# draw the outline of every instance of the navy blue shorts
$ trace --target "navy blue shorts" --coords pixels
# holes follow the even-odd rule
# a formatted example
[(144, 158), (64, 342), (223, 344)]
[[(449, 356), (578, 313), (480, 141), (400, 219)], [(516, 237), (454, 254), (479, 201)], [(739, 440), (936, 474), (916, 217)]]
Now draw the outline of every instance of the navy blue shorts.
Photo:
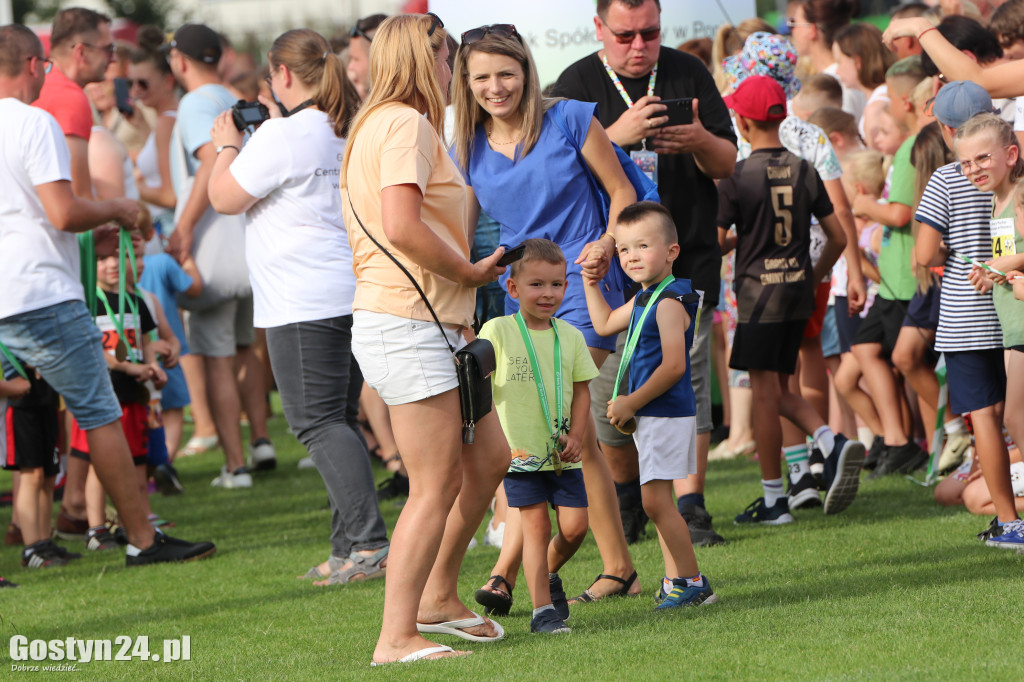
[(847, 297), (835, 296), (835, 303), (833, 311), (838, 334), (840, 353), (846, 353), (850, 352), (852, 342), (855, 337), (863, 319), (859, 315), (849, 316)]
[(505, 475), (504, 484), (509, 506), (518, 508), (546, 502), (555, 507), (587, 508), (588, 504), (582, 469), (564, 470), (559, 477), (554, 471), (543, 471), (523, 473), (509, 473)]
[(918, 289), (908, 305), (902, 327), (913, 327), (935, 331), (939, 324), (940, 290), (939, 284), (932, 284), (926, 293), (921, 293)]
[(954, 414), (965, 414), (994, 405), (1005, 400), (1006, 388), (1006, 380), (1003, 348), (956, 352), (945, 352), (950, 408)]

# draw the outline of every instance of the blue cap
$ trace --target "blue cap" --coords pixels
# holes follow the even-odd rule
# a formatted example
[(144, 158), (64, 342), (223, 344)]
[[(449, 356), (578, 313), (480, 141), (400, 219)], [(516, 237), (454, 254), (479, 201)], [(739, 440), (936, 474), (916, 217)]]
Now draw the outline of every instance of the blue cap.
[(987, 91), (979, 85), (970, 81), (955, 81), (947, 84), (941, 88), (935, 98), (933, 109), (933, 113), (940, 123), (956, 129), (961, 127), (964, 123), (977, 114), (995, 112), (991, 98)]

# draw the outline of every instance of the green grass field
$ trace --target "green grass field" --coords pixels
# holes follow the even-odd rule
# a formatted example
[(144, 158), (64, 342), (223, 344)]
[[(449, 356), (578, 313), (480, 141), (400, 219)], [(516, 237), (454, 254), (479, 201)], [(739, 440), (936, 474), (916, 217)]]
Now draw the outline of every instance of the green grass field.
[[(865, 483), (855, 505), (838, 517), (824, 518), (819, 509), (797, 513), (798, 522), (781, 528), (736, 528), (730, 519), (759, 493), (757, 465), (749, 461), (714, 463), (709, 476), (709, 506), (728, 545), (698, 550), (698, 561), (720, 596), (720, 603), (680, 613), (654, 614), (652, 596), (661, 573), (660, 551), (653, 536), (632, 548), (644, 590), (643, 597), (609, 600), (573, 609), (570, 635), (545, 638), (528, 634), (529, 597), (521, 579), (511, 616), (500, 620), (509, 634), (498, 644), (471, 644), (442, 637), (437, 640), (476, 652), (463, 659), (372, 669), (368, 666), (379, 626), (383, 580), (322, 589), (295, 578), (328, 555), (329, 516), (322, 482), (315, 471), (295, 469), (303, 451), (276, 416), (271, 425), (280, 458), (278, 471), (259, 475), (251, 491), (222, 491), (209, 487), (222, 462), (219, 451), (179, 461), (186, 495), (151, 498), (155, 512), (178, 523), (174, 532), (186, 538), (215, 540), (220, 551), (210, 561), (126, 570), (122, 551), (87, 556), (67, 567), (35, 571), (21, 570), (17, 551), (6, 546), (0, 554), (0, 573), (22, 586), (0, 591), (0, 623), (4, 652), (0, 677), (14, 676), (8, 643), (15, 634), (34, 639), (149, 637), (151, 653), (162, 654), (163, 639), (190, 636), (190, 662), (121, 661), (78, 663), (74, 679), (322, 680), (327, 679), (663, 680), (676, 679), (1020, 679), (1021, 665), (1015, 647), (1023, 602), (1022, 557), (1004, 550), (987, 549), (973, 537), (988, 521), (933, 504), (930, 490), (896, 478)], [(561, 574), (570, 595), (583, 591), (601, 569), (596, 547), (591, 538)], [(466, 601), (487, 577), (498, 550), (487, 547), (469, 551), (460, 580), (460, 593)], [(383, 509), (390, 527), (400, 510), (388, 502)]]

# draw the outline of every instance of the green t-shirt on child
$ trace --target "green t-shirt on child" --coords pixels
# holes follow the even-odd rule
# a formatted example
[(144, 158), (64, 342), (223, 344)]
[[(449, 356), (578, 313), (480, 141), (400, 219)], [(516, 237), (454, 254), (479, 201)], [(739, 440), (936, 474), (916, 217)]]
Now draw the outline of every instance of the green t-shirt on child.
[[(883, 235), (878, 260), (878, 267), (881, 278), (879, 294), (883, 299), (909, 301), (913, 296), (918, 286), (911, 263), (912, 253), (914, 246), (910, 220), (904, 226), (883, 226)], [(890, 171), (888, 203), (899, 203), (913, 208), (915, 201), (915, 170), (910, 160), (911, 150), (917, 135), (912, 135), (905, 140), (894, 156)]]
[[(488, 321), (480, 331), (479, 337), (489, 340), (494, 347), (497, 364), (492, 380), (495, 408), (511, 450), (510, 474), (554, 469), (553, 461), (548, 457), (551, 434), (542, 410), (527, 349), (514, 316), (505, 316)], [(553, 317), (552, 322), (557, 325), (562, 359), (563, 394), (563, 418), (569, 421), (573, 394), (573, 382), (588, 381), (596, 377), (599, 372), (591, 357), (582, 333), (571, 325)], [(554, 329), (532, 330), (529, 333), (534, 346), (547, 394), (551, 419), (557, 419), (557, 396), (554, 367)], [(563, 469), (581, 468), (581, 463), (563, 463)]]
[[(1011, 286), (996, 284), (992, 292), (994, 305), (1002, 328), (1004, 349), (1024, 345), (1024, 301), (1016, 300)], [(1024, 243), (1017, 225), (1012, 200), (1007, 208), (990, 222), (990, 228), (994, 243), (997, 234), (1008, 235), (1012, 229), (1014, 249), (1013, 253), (1020, 254), (1024, 253)], [(1004, 240), (1000, 254), (993, 253), (993, 257), (998, 255), (1011, 255), (1006, 249)]]

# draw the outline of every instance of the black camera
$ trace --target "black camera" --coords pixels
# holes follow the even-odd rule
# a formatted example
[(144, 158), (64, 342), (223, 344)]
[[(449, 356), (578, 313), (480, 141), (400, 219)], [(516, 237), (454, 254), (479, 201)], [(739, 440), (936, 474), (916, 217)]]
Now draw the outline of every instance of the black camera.
[(257, 126), (270, 118), (269, 111), (267, 107), (258, 101), (248, 102), (240, 100), (231, 108), (232, 114), (232, 118), (237, 130), (243, 131), (250, 126)]

